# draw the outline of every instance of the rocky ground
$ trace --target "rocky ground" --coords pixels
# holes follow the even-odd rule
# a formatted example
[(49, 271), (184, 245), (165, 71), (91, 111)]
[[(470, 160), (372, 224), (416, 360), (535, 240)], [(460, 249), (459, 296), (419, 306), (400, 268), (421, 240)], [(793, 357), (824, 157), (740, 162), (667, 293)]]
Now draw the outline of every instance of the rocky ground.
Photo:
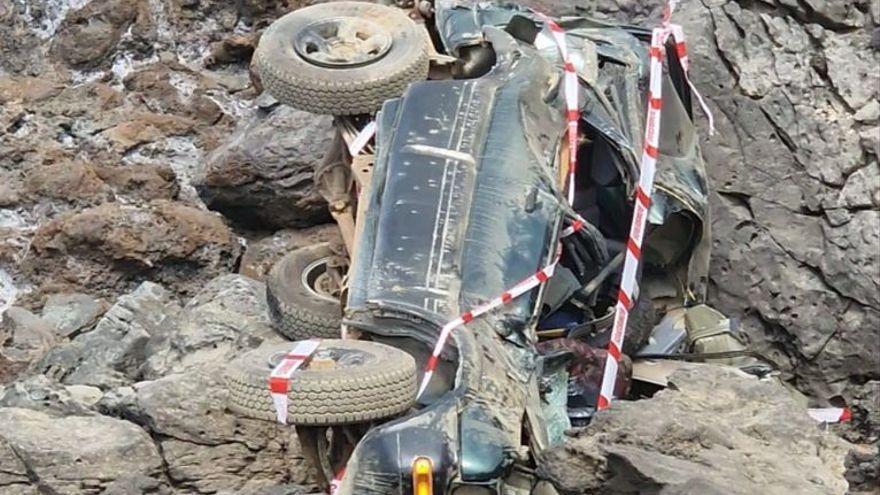
[[(262, 29), (278, 15), (302, 4), (281, 0), (0, 0), (0, 311), (5, 310), (0, 335), (0, 493), (300, 493), (309, 480), (292, 433), (273, 424), (236, 418), (226, 413), (221, 364), (245, 349), (278, 339), (267, 318), (261, 278), (283, 251), (328, 238), (327, 211), (311, 183), (311, 170), (329, 138), (329, 119), (282, 107), (261, 92), (248, 64)], [(676, 388), (647, 401), (621, 405), (551, 455), (546, 474), (565, 493), (646, 491), (669, 493), (728, 493), (731, 485), (753, 492), (768, 484), (777, 492), (840, 493), (844, 466), (853, 490), (868, 489), (877, 481), (880, 422), (880, 142), (879, 3), (866, 0), (685, 0), (675, 16), (686, 28), (694, 81), (713, 110), (719, 133), (704, 137), (703, 149), (714, 185), (712, 303), (740, 320), (752, 347), (775, 358), (790, 384), (811, 398), (802, 399), (776, 383), (760, 382), (713, 368), (682, 371)], [(537, 0), (543, 9), (557, 13), (577, 5), (598, 15), (633, 21), (658, 19), (660, 2), (609, 0), (570, 3)], [(854, 422), (837, 430), (851, 445), (809, 423), (802, 412), (807, 399), (814, 405), (845, 404), (853, 409)], [(686, 476), (701, 466), (717, 468), (717, 475)]]

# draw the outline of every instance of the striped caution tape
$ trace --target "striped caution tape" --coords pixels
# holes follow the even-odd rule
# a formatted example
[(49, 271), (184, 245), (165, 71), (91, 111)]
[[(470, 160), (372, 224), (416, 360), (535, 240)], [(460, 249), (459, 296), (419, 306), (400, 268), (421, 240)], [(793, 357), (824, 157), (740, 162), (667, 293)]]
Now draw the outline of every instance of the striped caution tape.
[(619, 289), (611, 335), (597, 408), (601, 410), (609, 406), (613, 393), (629, 312), (632, 308), (643, 238), (652, 194), (656, 164), (659, 153), (659, 138), (662, 101), (662, 64), (665, 40), (668, 35), (668, 30), (663, 28), (653, 30), (650, 51), (649, 92), (644, 144), (638, 184), (636, 188), (634, 207), (629, 236), (626, 243), (626, 256)]
[(292, 350), (284, 356), (272, 371), (269, 377), (269, 388), (275, 409), (276, 413), (276, 418), (279, 423), (287, 424), (288, 406), (288, 396), (290, 381), (293, 374), (315, 351), (321, 342), (317, 340), (307, 340), (305, 341), (297, 342)]
[[(657, 161), (659, 154), (659, 142), (662, 102), (663, 63), (666, 43), (671, 35), (676, 42), (676, 50), (686, 74), (688, 69), (687, 50), (684, 40), (683, 31), (680, 26), (669, 24), (669, 19), (677, 2), (670, 1), (664, 13), (663, 27), (653, 29), (650, 50), (649, 93), (644, 145), (630, 231), (626, 246), (626, 256), (618, 294), (613, 325), (597, 407), (600, 410), (608, 408), (612, 399), (629, 313), (633, 306), (637, 274), (642, 253), (642, 245), (654, 182)], [(711, 113), (691, 83), (691, 85), (709, 119), (711, 133), (714, 125)]]
[(336, 495), (340, 487), (342, 479), (346, 470), (344, 466), (343, 468), (338, 471), (333, 478), (330, 483), (329, 490), (330, 495)]
[(852, 414), (849, 408), (812, 408), (807, 410), (808, 415), (813, 419), (821, 423), (833, 423), (846, 422), (852, 420)]
[(376, 121), (372, 121), (362, 128), (348, 146), (348, 149), (350, 156), (355, 157), (361, 152), (373, 137), (375, 134), (377, 129), (377, 125)]
[(541, 13), (536, 13), (537, 17), (545, 23), (551, 34), (563, 60), (563, 87), (566, 106), (567, 132), (569, 151), (567, 190), (567, 197), (569, 204), (574, 204), (576, 170), (577, 165), (578, 131), (580, 117), (579, 94), (579, 82), (575, 67), (571, 59), (568, 49), (564, 30), (553, 20)]

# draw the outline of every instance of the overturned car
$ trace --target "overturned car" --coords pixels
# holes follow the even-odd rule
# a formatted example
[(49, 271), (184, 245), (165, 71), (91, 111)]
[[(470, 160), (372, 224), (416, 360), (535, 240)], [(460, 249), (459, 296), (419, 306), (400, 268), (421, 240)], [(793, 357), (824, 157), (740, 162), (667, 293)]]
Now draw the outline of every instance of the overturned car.
[[(556, 493), (534, 473), (543, 449), (562, 440), (565, 429), (586, 423), (595, 411), (635, 199), (646, 114), (650, 29), (606, 24), (578, 17), (558, 19), (577, 78), (578, 119), (574, 149), (569, 145), (563, 58), (544, 17), (518, 5), (440, 0), (409, 9), (356, 2), (322, 4), (294, 11), (268, 28), (254, 57), (264, 87), (281, 102), (313, 112), (334, 114), (339, 135), (315, 177), (340, 228), (340, 240), (294, 251), (277, 263), (269, 278), (268, 301), (278, 330), (295, 341), (320, 338), (305, 355), (291, 355), (291, 344), (258, 349), (232, 364), (230, 409), (245, 415), (272, 420), (279, 417), (265, 381), (281, 367), (289, 370), (282, 388), (284, 419), (295, 425), (305, 453), (315, 462), (319, 484), (345, 494), (511, 494)], [(666, 51), (657, 172), (633, 305), (615, 395), (627, 397), (632, 369), (626, 356), (735, 348), (726, 319), (704, 305), (710, 241), (706, 178), (692, 116), (692, 95), (676, 49)], [(432, 351), (449, 323), (468, 314), (437, 353)], [(540, 273), (538, 287), (511, 295), (511, 289)], [(476, 318), (470, 311), (500, 297), (503, 304)], [(576, 156), (576, 182), (568, 185), (570, 155)], [(560, 235), (577, 222), (574, 235)]]

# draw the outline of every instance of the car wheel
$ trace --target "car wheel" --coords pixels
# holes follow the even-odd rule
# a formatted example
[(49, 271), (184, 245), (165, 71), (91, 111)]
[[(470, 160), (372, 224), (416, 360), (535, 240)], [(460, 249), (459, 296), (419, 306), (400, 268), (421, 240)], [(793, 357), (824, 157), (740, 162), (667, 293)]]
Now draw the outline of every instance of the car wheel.
[(267, 300), (270, 316), (277, 330), (292, 341), (313, 338), (332, 338), (339, 337), (341, 333), (341, 307), (335, 280), (330, 272), (329, 263), (334, 255), (328, 242), (292, 250), (274, 265), (267, 278)]
[(255, 63), (264, 87), (281, 102), (309, 112), (336, 115), (347, 115), (371, 113), (379, 109), (384, 101), (400, 96), (411, 82), (427, 79), (429, 66), (427, 38), (422, 28), (397, 8), (363, 2), (332, 2), (299, 9), (276, 20), (264, 33), (255, 54)]
[(647, 290), (642, 291), (629, 314), (626, 337), (623, 344), (623, 353), (628, 355), (633, 356), (649, 342), (653, 329), (660, 319), (660, 317)]
[[(291, 377), (289, 388), (288, 421), (297, 425), (324, 426), (360, 423), (392, 417), (409, 410), (414, 403), (416, 388), (416, 368), (414, 359), (404, 351), (379, 343), (351, 340), (323, 340), (304, 366)], [(227, 381), (230, 392), (228, 407), (236, 414), (257, 419), (274, 420), (276, 415), (267, 384), (270, 372), (293, 347), (292, 343), (265, 346), (245, 354), (228, 365)]]

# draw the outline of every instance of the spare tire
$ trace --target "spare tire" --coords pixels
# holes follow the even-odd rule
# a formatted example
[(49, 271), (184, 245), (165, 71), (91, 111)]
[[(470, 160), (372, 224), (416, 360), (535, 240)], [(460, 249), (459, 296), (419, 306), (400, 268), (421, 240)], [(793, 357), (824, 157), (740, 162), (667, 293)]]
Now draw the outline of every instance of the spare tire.
[[(415, 402), (416, 382), (416, 368), (414, 359), (404, 351), (374, 342), (351, 340), (323, 340), (313, 355), (291, 378), (289, 389), (288, 421), (293, 424), (319, 426), (360, 423), (392, 417), (407, 411)], [(268, 387), (268, 378), (270, 373), (286, 353), (294, 347), (294, 342), (265, 346), (245, 354), (229, 364), (227, 382), (230, 390), (229, 409), (235, 413), (255, 419), (275, 420), (275, 411)]]
[(341, 333), (341, 304), (339, 300), (322, 287), (329, 260), (334, 254), (329, 243), (325, 242), (297, 249), (287, 254), (273, 266), (267, 278), (267, 290), (266, 294), (270, 317), (279, 333), (292, 340), (299, 340), (313, 338), (332, 338), (339, 337)]
[(386, 100), (400, 96), (411, 82), (427, 79), (429, 64), (426, 32), (400, 9), (364, 2), (332, 2), (299, 9), (276, 20), (263, 34), (254, 57), (263, 86), (280, 102), (309, 112), (336, 115), (347, 115), (371, 113), (379, 109)]

